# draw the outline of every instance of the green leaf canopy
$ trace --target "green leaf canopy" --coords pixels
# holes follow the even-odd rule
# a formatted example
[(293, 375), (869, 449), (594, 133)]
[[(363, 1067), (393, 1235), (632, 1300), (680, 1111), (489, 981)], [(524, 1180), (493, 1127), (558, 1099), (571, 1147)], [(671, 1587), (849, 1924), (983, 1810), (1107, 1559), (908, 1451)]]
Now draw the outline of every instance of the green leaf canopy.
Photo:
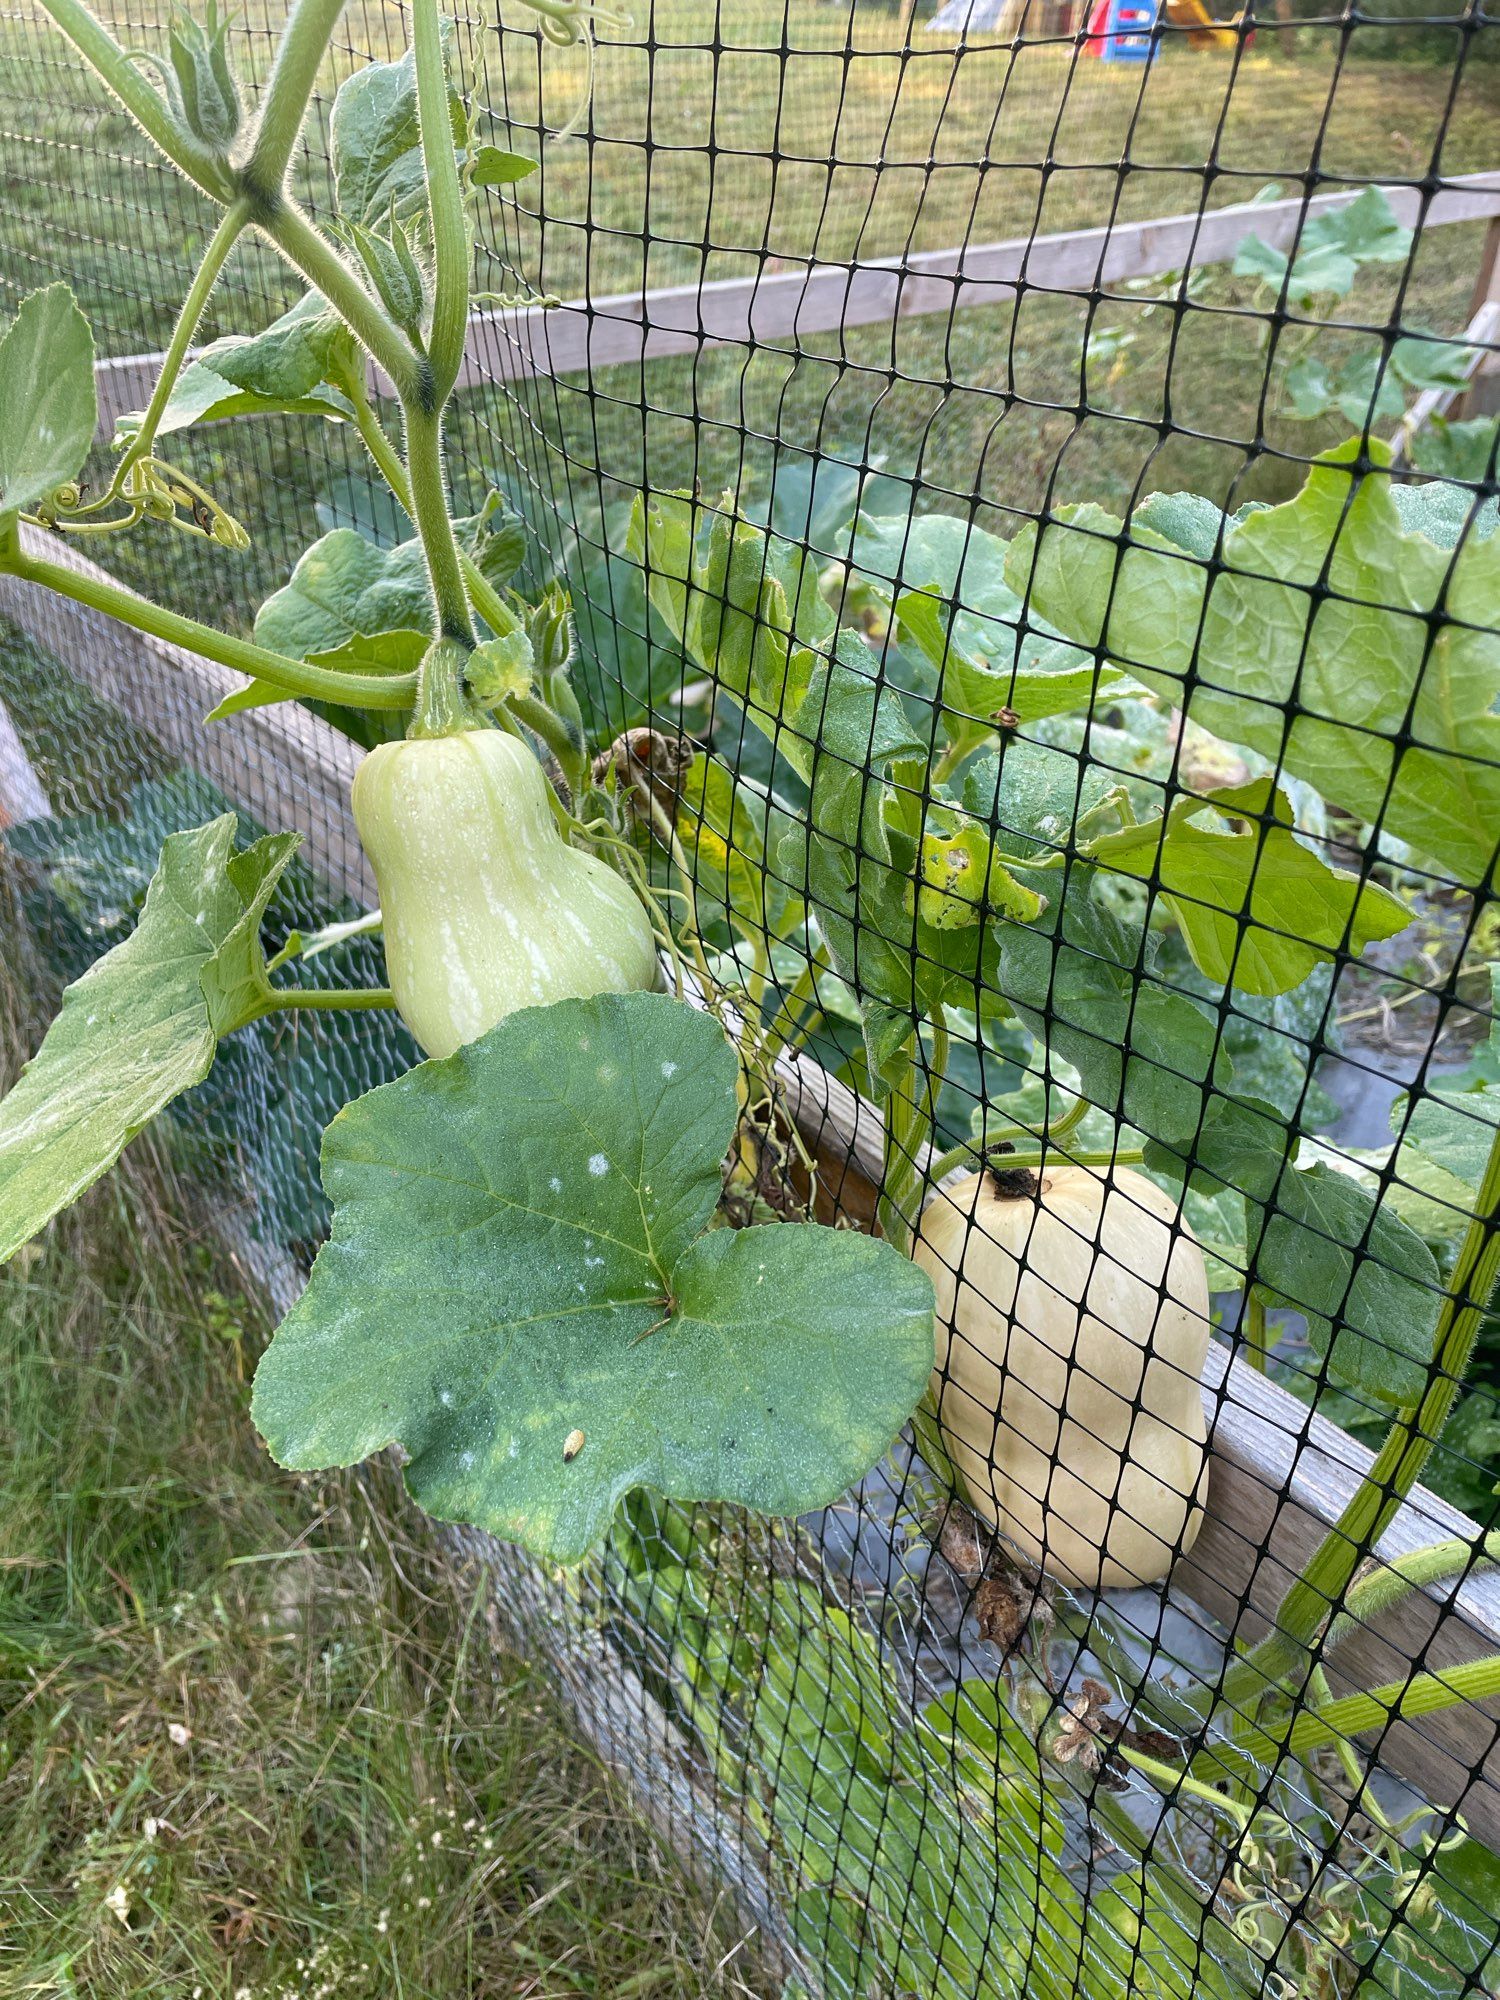
[(0, 1105), (0, 1263), (106, 1172), (124, 1148), (171, 1100), (207, 1076), (221, 1037), (259, 1014), (266, 987), (258, 929), (278, 877), (300, 841), (296, 834), (270, 836), (235, 854), (235, 816), (227, 813), (207, 825), (168, 837), (136, 930), (71, 985), (39, 1051)]
[(882, 1453), (921, 1395), (933, 1360), (933, 1298), (927, 1278), (888, 1244), (812, 1226), (711, 1229), (736, 1116), (736, 1060), (717, 1023), (664, 995), (606, 995), (513, 1014), (478, 1042), (374, 1091), (342, 1111), (325, 1133), (322, 1173), (336, 1216), (303, 1298), (283, 1322), (257, 1373), (253, 1415), (277, 1460), (295, 1469), (350, 1464), (399, 1441), (413, 1495), (435, 1516), (475, 1523), (555, 1561), (579, 1561), (606, 1530), (620, 1498), (643, 1483), (678, 1499), (723, 1498), (782, 1515), (829, 1503)]
[(1095, 506), (1066, 511), (1039, 536), (1030, 525), (1014, 540), (1008, 573), (1039, 613), (1079, 643), (1104, 648), (1146, 684), (1217, 736), (1246, 746), (1403, 840), (1465, 887), (1489, 878), (1500, 839), (1500, 718), (1494, 710), (1500, 651), (1500, 541), (1473, 526), (1454, 549), (1407, 527), (1388, 472), (1356, 470), (1357, 440), (1318, 461), (1295, 500), (1229, 517), (1183, 496), (1153, 496), (1124, 524)]
[(0, 518), (36, 507), (58, 488), (77, 479), (92, 443), (97, 420), (92, 333), (67, 284), (57, 283), (28, 295), (0, 338)]

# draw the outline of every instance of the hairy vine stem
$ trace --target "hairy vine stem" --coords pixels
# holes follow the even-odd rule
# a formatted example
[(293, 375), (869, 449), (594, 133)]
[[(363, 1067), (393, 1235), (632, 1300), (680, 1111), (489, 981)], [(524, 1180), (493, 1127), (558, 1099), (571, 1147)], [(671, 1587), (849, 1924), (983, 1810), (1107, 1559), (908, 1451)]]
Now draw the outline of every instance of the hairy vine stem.
[(346, 0), (298, 0), (283, 32), (267, 89), (254, 143), (242, 176), (264, 199), (280, 194), (294, 149), (303, 126), (318, 72)]
[[(401, 456), (374, 409), (362, 382), (349, 385), (359, 433), (371, 460), (396, 499), (410, 517), (415, 513), (410, 484)], [(472, 558), (460, 547), (459, 562), (471, 606), (498, 637), (522, 630), (521, 620)]]
[(464, 355), (469, 305), (472, 236), (453, 143), (447, 71), (436, 0), (414, 0), (412, 14), (419, 125), (433, 232), (433, 305), (428, 347), (433, 402), (441, 407), (453, 391)]
[(426, 364), (347, 261), (294, 203), (283, 197), (270, 219), (258, 219), (257, 227), (288, 264), (324, 296), (387, 375), (401, 398), (420, 396)]
[(270, 682), (287, 693), (354, 708), (394, 710), (410, 707), (417, 683), (415, 674), (347, 671), (300, 662), (170, 611), (101, 578), (84, 575), (64, 564), (28, 554), (17, 539), (11, 548), (0, 551), (0, 566), (24, 580), (40, 585), (150, 635), (192, 651), (242, 673)]

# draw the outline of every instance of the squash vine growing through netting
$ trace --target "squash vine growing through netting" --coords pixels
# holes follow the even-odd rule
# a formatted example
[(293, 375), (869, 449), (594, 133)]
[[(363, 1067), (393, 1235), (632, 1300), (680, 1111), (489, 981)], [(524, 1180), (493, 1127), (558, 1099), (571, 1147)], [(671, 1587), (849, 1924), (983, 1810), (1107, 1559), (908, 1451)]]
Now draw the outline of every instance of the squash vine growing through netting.
[[(520, 597), (504, 504), (455, 520), (443, 476), (443, 420), (464, 360), (477, 190), (524, 180), (533, 162), (479, 141), (433, 0), (415, 0), (411, 50), (344, 83), (330, 122), (338, 239), (296, 206), (285, 177), (343, 0), (297, 0), (256, 121), (246, 128), (219, 15), (175, 25), (167, 58), (142, 64), (77, 0), (44, 4), (159, 150), (220, 210), (146, 409), (121, 422), (114, 473), (97, 495), (77, 484), (96, 427), (93, 336), (64, 284), (31, 294), (0, 340), (0, 568), (249, 676), (220, 712), (291, 698), (408, 722), (362, 764), (352, 805), (381, 889), (390, 989), (277, 983), (300, 939), (267, 957), (262, 921), (297, 838), (276, 832), (238, 849), (232, 814), (167, 838), (136, 930), (83, 976), (0, 1111), (0, 1256), (8, 1256), (108, 1169), (135, 1132), (208, 1074), (224, 1038), (283, 1009), (397, 1008), (430, 1060), (346, 1105), (323, 1138), (332, 1232), (258, 1371), (254, 1418), (284, 1465), (342, 1466), (399, 1443), (418, 1500), (566, 1564), (595, 1550), (617, 1518), (653, 1609), (713, 1632), (723, 1610), (665, 1528), (656, 1495), (793, 1517), (836, 1500), (910, 1421), (931, 1468), (957, 1490), (973, 1575), (1014, 1593), (1004, 1689), (965, 1685), (908, 1731), (821, 1733), (848, 1763), (781, 1783), (756, 1809), (836, 1831), (868, 1790), (946, 1766), (955, 1801), (981, 1765), (1008, 1791), (966, 1853), (925, 1824), (863, 1865), (908, 1912), (922, 1880), (1046, 1912), (1060, 1991), (1125, 1992), (1142, 1929), (1200, 1940), (1230, 1993), (1284, 1948), (1325, 1967), (1333, 1903), (1277, 1929), (1269, 1887), (1302, 1833), (1264, 1775), (1337, 1742), (1348, 1787), (1367, 1794), (1354, 1736), (1500, 1690), (1500, 1657), (1334, 1697), (1323, 1659), (1372, 1586), (1356, 1572), (1422, 1472), (1462, 1384), (1500, 1263), (1500, 1120), (1486, 1079), (1457, 1107), (1437, 1097), (1407, 1143), (1440, 1155), (1468, 1206), (1440, 1261), (1382, 1184), (1305, 1155), (1296, 1102), (1269, 1098), (1220, 1046), (1218, 1001), (1274, 1002), (1406, 927), (1407, 905), (1308, 833), (1300, 802), (1334, 765), (1346, 807), (1480, 900), (1490, 892), (1500, 811), (1500, 534), (1458, 487), (1403, 487), (1367, 436), (1321, 456), (1294, 500), (1226, 513), (1189, 494), (1154, 493), (1123, 519), (1068, 507), (1006, 544), (967, 520), (850, 513), (847, 564), (694, 494), (642, 494), (628, 537), (655, 619), (770, 746), (769, 787), (647, 729), (592, 754), (573, 682), (569, 605)], [(1239, 1274), (1257, 1327), (1268, 1303), (1303, 1314), (1329, 1373), (1391, 1411), (1376, 1464), (1283, 1600), (1271, 1634), (1196, 1696), (1132, 1680), (1124, 1649), (1067, 1696), (1049, 1664), (1063, 1584), (1160, 1583), (1197, 1528), (1206, 1460), (1197, 1379), (1209, 1327), (1205, 1255)], [(386, 552), (349, 528), (322, 537), (240, 640), (153, 605), (46, 548), (156, 524), (239, 549), (248, 530), (163, 448), (190, 425), (271, 411), (351, 423), (416, 536)], [(665, 1675), (710, 1756), (756, 1736), (779, 1768), (806, 1712), (890, 1707), (864, 1635), (784, 1584), (772, 1589), (755, 1632), (715, 1636), (713, 1676)], [(887, 1138), (877, 1236), (813, 1221), (814, 1168), (787, 1113), (777, 1065), (844, 1011)], [(1245, 756), (1242, 776), (1188, 793), (1086, 773), (1043, 729), (1151, 701)], [(1095, 1780), (1116, 1764), (1212, 1816), (1221, 1862), (1265, 1921), (1205, 1925), (1202, 1893)], [(215, 283), (247, 230), (266, 239), (309, 288), (273, 327), (189, 354)], [(934, 1149), (949, 1066), (1011, 1023), (1032, 1037), (1039, 1094)], [(893, 1931), (869, 1898), (892, 1984), (937, 1992), (984, 1942), (951, 1903)], [(1087, 1904), (1063, 1864), (1062, 1812), (1083, 1793), (1130, 1865)], [(1411, 1870), (1406, 1832), (1366, 1800), (1393, 1909)], [(1104, 1269), (1120, 1320), (1087, 1350), (1079, 1297)], [(903, 688), (849, 611), (873, 606), (916, 676)], [(1071, 1300), (1018, 1340), (1022, 1284)], [(1173, 924), (1197, 986), (1162, 967), (1152, 918)], [(551, 37), (587, 36), (587, 9), (548, 4)], [(369, 362), (395, 387), (399, 436), (371, 401)], [(934, 1369), (934, 1277), (944, 1345), (978, 1361)], [(1006, 1569), (997, 1530), (1034, 1560), (1037, 1575)], [(315, 572), (361, 613), (331, 621)], [(1117, 1693), (1150, 1727), (1105, 1721)]]

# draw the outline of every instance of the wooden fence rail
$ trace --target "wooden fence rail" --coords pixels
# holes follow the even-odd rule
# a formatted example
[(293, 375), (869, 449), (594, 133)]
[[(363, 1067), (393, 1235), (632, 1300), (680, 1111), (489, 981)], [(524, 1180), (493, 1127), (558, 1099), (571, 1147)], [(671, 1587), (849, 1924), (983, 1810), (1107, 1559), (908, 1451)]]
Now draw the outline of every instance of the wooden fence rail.
[[(1311, 220), (1350, 204), (1361, 190), (1352, 189), (1223, 208), (880, 259), (760, 271), (753, 275), (572, 301), (555, 306), (473, 314), (459, 386), (574, 373), (696, 351), (705, 344), (795, 342), (812, 333), (999, 304), (1023, 290), (1084, 296), (1138, 279), (1230, 260), (1250, 233), (1278, 248), (1288, 249)], [(1400, 221), (1423, 229), (1500, 217), (1500, 170), (1452, 178), (1428, 198), (1408, 183), (1383, 189)], [(118, 416), (147, 402), (161, 364), (159, 354), (103, 360), (97, 369), (101, 431), (110, 433)], [(388, 395), (390, 384), (376, 370), (372, 386)]]

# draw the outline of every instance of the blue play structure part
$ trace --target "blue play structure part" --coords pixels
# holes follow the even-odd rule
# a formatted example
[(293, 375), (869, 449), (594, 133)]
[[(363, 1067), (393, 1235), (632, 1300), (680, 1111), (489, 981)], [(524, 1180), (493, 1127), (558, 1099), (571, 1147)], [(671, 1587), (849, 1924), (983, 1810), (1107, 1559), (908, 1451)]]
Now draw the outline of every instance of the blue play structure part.
[(1098, 56), (1104, 62), (1144, 63), (1151, 61), (1156, 45), (1152, 33), (1157, 17), (1157, 0), (1109, 0), (1101, 23), (1097, 11), (1091, 27), (1099, 37)]

